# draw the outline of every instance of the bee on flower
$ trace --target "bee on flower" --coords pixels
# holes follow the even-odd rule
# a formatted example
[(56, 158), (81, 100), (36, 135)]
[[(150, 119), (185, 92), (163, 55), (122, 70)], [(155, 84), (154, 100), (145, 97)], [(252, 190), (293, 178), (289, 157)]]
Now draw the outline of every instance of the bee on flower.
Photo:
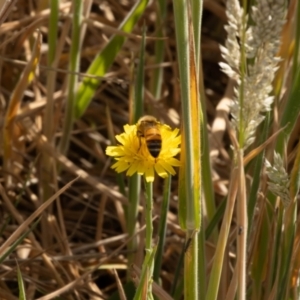
[(177, 128), (173, 130), (167, 125), (161, 123), (155, 118), (151, 116), (144, 116), (134, 125), (124, 125), (124, 132), (116, 136), (119, 145), (115, 146), (108, 146), (106, 150), (106, 154), (115, 158), (116, 162), (111, 167), (119, 173), (127, 170), (126, 175), (131, 176), (136, 173), (144, 175), (147, 182), (153, 182), (155, 172), (160, 176), (164, 178), (168, 176), (168, 174), (175, 175), (176, 173), (173, 167), (180, 166), (180, 161), (174, 157), (180, 152), (181, 137)]
[(141, 146), (141, 139), (144, 138), (148, 149), (150, 154), (155, 158), (157, 158), (158, 157), (161, 150), (162, 143), (162, 139), (160, 131), (161, 124), (154, 117), (150, 116), (145, 116), (141, 118), (140, 118), (137, 124), (137, 134), (139, 138), (140, 142), (140, 148)]

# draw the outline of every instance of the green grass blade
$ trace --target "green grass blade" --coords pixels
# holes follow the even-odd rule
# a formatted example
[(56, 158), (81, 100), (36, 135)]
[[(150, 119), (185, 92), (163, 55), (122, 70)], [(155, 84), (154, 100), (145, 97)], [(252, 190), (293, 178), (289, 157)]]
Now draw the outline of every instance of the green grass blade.
[(276, 149), (277, 152), (282, 154), (284, 151), (284, 147), (285, 143), (290, 135), (292, 130), (293, 129), (298, 117), (300, 110), (300, 100), (299, 102), (300, 94), (300, 68), (298, 68), (293, 84), (293, 87), (291, 91), (290, 97), (289, 97), (285, 107), (284, 108), (283, 116), (282, 117), (280, 126), (281, 128), (285, 127), (285, 129), (279, 135), (277, 144)]
[[(167, 5), (166, 0), (159, 0), (157, 1), (158, 5), (156, 27), (157, 28), (156, 35), (157, 37), (162, 38), (164, 35), (164, 28), (163, 26), (164, 24), (167, 11)], [(161, 67), (156, 67), (153, 72), (153, 76), (151, 84), (151, 90), (153, 95), (156, 100), (159, 100), (161, 96), (161, 92), (163, 76), (163, 68)], [(155, 65), (158, 65), (164, 62), (165, 45), (165, 41), (163, 40), (157, 40), (155, 43), (155, 57), (154, 61)]]
[[(188, 184), (189, 188), (185, 188), (185, 199), (179, 200), (180, 202), (184, 202), (186, 206), (186, 215), (182, 215), (181, 219), (186, 221), (187, 216), (189, 213), (191, 205), (190, 203), (193, 198), (192, 190), (193, 184), (193, 160), (192, 137), (191, 111), (190, 98), (190, 77), (189, 66), (190, 56), (188, 44), (187, 42), (183, 43), (180, 41), (188, 41), (188, 19), (187, 5), (182, 0), (178, 1), (173, 1), (174, 7), (175, 26), (176, 30), (177, 52), (180, 76), (181, 96), (183, 102), (182, 105), (182, 118), (183, 130), (182, 134), (184, 137), (182, 143), (183, 152), (181, 152), (181, 160), (184, 155), (184, 169), (179, 170), (185, 174), (183, 185)], [(179, 215), (183, 212), (180, 208)], [(185, 228), (187, 226), (185, 222)]]
[(144, 286), (149, 284), (150, 283), (145, 281), (150, 279), (148, 278), (149, 274), (149, 271), (154, 262), (156, 247), (153, 247), (153, 249), (151, 252), (147, 253), (145, 259), (143, 263), (143, 266), (140, 278), (140, 281), (136, 291), (136, 293), (133, 300), (140, 300), (145, 299), (150, 300), (154, 299), (153, 298), (152, 294), (151, 297), (148, 292), (147, 297), (148, 298), (143, 297), (143, 290)]
[[(202, 151), (203, 155), (201, 156), (202, 172), (203, 192), (205, 196), (204, 199), (207, 211), (208, 221), (211, 221), (216, 211), (214, 192), (212, 180), (212, 176), (210, 159), (209, 152), (210, 154), (209, 145), (209, 141), (207, 128), (208, 127), (204, 125), (208, 123), (207, 122), (206, 114), (203, 114), (203, 124), (201, 127), (202, 147)], [(201, 103), (202, 111), (206, 111), (204, 92), (201, 97)]]
[[(195, 60), (195, 71), (197, 79), (197, 84), (200, 88), (198, 93), (198, 88), (196, 89), (199, 98), (197, 106), (201, 104), (201, 109), (197, 112), (200, 126), (200, 132), (196, 132), (195, 134), (201, 136), (202, 141), (196, 142), (202, 145), (202, 149), (198, 151), (200, 153), (199, 162), (201, 161), (201, 167), (196, 168), (196, 172), (201, 172), (200, 178), (195, 180), (202, 180), (202, 185), (205, 197), (202, 198), (206, 200), (206, 208), (209, 221), (212, 218), (215, 211), (213, 187), (212, 186), (210, 161), (209, 152), (210, 154), (208, 139), (206, 113), (201, 113), (206, 111), (205, 102), (204, 86), (202, 73), (201, 52), (201, 31), (203, 8), (203, 1), (195, 0), (191, 0), (191, 17), (194, 40), (194, 46)], [(206, 288), (206, 266), (205, 243), (205, 229), (201, 226), (198, 235), (198, 272), (199, 292), (198, 297), (204, 300)], [(201, 218), (199, 226), (203, 221)], [(198, 160), (196, 153), (195, 159)]]
[(253, 286), (252, 297), (255, 299), (261, 299), (261, 294), (263, 290), (262, 288), (263, 286), (264, 277), (266, 270), (269, 254), (270, 256), (270, 248), (269, 250), (271, 236), (269, 236), (270, 228), (268, 218), (266, 211), (261, 208), (260, 222), (256, 225), (257, 233), (258, 233), (257, 242), (255, 246), (255, 250), (253, 256), (253, 260), (251, 268), (251, 273), (253, 281)]
[(143, 115), (144, 107), (144, 82), (145, 74), (144, 76), (145, 70), (145, 47), (146, 29), (144, 25), (143, 29), (143, 33), (141, 45), (140, 50), (140, 54), (139, 61), (135, 78), (134, 98), (133, 107), (133, 123), (136, 123), (141, 116)]
[(275, 290), (275, 294), (278, 294), (279, 284), (278, 278), (279, 278), (281, 272), (282, 258), (282, 248), (283, 234), (282, 230), (283, 222), (283, 210), (280, 210), (276, 216), (273, 215), (271, 234), (273, 238), (269, 244), (269, 250), (270, 248), (269, 254), (270, 266), (268, 272), (269, 272), (266, 284), (266, 292), (273, 290)]
[(185, 245), (183, 245), (182, 250), (178, 259), (177, 265), (175, 270), (174, 277), (170, 291), (170, 295), (175, 299), (181, 299), (184, 287), (184, 281), (182, 277), (181, 276), (184, 258), (185, 252)]
[[(201, 52), (200, 48), (201, 42), (201, 27), (202, 23), (203, 5), (203, 1), (196, 0), (192, 0), (191, 3), (192, 11), (191, 18), (192, 16), (193, 28), (194, 35), (195, 53), (196, 65), (200, 67), (197, 69), (200, 69), (201, 65), (200, 66)], [(199, 77), (199, 71), (198, 73), (197, 71), (198, 75)]]
[[(179, 196), (180, 208), (182, 205), (185, 209), (179, 211), (180, 219), (186, 230), (186, 249), (184, 263), (184, 295), (185, 299), (199, 299), (198, 289), (199, 289), (199, 267), (198, 262), (199, 248), (198, 233), (201, 223), (201, 138), (200, 140), (202, 122), (201, 124), (202, 115), (199, 98), (199, 90), (198, 67), (196, 63), (196, 58), (200, 55), (195, 53), (195, 49), (194, 32), (192, 20), (191, 3), (188, 1), (173, 1), (176, 33), (176, 38), (180, 79), (182, 106), (182, 119), (183, 133), (181, 159), (183, 165), (179, 170), (185, 174), (180, 176)], [(181, 189), (185, 191), (183, 196)], [(203, 254), (204, 250), (199, 252)]]
[[(187, 185), (185, 189), (185, 199), (179, 200), (184, 202), (186, 206), (186, 215), (179, 218), (185, 219), (190, 229), (200, 228), (200, 195), (201, 191), (200, 178), (201, 173), (200, 158), (200, 120), (200, 113), (198, 87), (197, 74), (195, 66), (195, 57), (193, 39), (188, 17), (188, 5), (183, 1), (174, 1), (174, 9), (178, 58), (180, 77), (180, 81), (182, 104), (182, 112), (183, 136), (182, 149), (181, 157), (186, 161), (183, 161), (184, 168), (181, 168), (180, 172), (184, 172), (184, 181), (179, 182)], [(189, 43), (182, 43), (183, 40), (192, 42)]]
[(205, 235), (206, 239), (209, 239), (215, 228), (217, 227), (223, 216), (225, 211), (227, 199), (223, 199), (217, 209), (213, 217), (207, 226), (205, 231)]
[(290, 189), (289, 187), (290, 192), (290, 196), (292, 201), (294, 201), (297, 196), (299, 192), (300, 186), (300, 170), (299, 165), (300, 167), (300, 143), (298, 143), (297, 149), (296, 156), (291, 173), (290, 180)]
[[(254, 164), (253, 179), (249, 196), (248, 208), (249, 230), (251, 230), (252, 221), (256, 204), (257, 198), (258, 200), (257, 194), (260, 186), (261, 180), (261, 174), (263, 166), (263, 160), (265, 154), (263, 150), (261, 153), (259, 153), (255, 159)], [(266, 141), (269, 133), (270, 125), (270, 113), (267, 113), (265, 119), (263, 123), (263, 127), (262, 132), (259, 139), (259, 144), (261, 144), (265, 141)]]
[[(106, 46), (97, 56), (91, 64), (86, 74), (103, 77), (108, 70), (124, 43), (127, 37), (122, 36), (114, 35), (110, 40)], [(78, 118), (82, 115), (88, 106), (101, 80), (93, 78), (88, 78), (86, 77), (81, 84), (77, 92), (76, 98), (76, 102), (75, 117)], [(148, 0), (139, 0), (136, 4), (123, 22), (120, 26), (120, 30), (125, 31), (123, 32), (127, 33), (131, 32), (134, 26), (143, 13), (148, 3)]]
[(224, 259), (225, 250), (227, 243), (230, 228), (232, 220), (232, 218), (238, 186), (237, 185), (238, 175), (238, 171), (236, 167), (232, 173), (230, 183), (231, 181), (231, 185), (229, 189), (225, 212), (221, 227), (220, 233), (218, 238), (217, 245), (214, 257), (214, 260), (210, 276), (209, 281), (207, 292), (205, 299), (208, 300), (216, 300), (218, 294), (221, 275)]
[(181, 154), (180, 152), (181, 165), (179, 173), (178, 186), (178, 196), (179, 200), (178, 207), (179, 214), (178, 212), (179, 222), (181, 228), (186, 229), (186, 225), (187, 205), (187, 201), (185, 201), (187, 192), (186, 193), (186, 188), (187, 188), (185, 183), (186, 181), (186, 174), (184, 171), (186, 168), (186, 162), (184, 158), (186, 157), (186, 153), (184, 145), (186, 145), (184, 132), (183, 132), (181, 128), (182, 135), (181, 133)]
[(23, 280), (21, 271), (20, 270), (18, 263), (17, 266), (17, 276), (18, 280), (19, 294), (19, 300), (26, 300), (26, 294)]
[(199, 243), (198, 250), (198, 277), (199, 286), (198, 291), (199, 289), (198, 294), (199, 299), (205, 299), (207, 284), (207, 265), (206, 260), (207, 260), (206, 256), (206, 252), (205, 243), (206, 242), (205, 237), (205, 230), (202, 223), (201, 223), (201, 227), (199, 232), (198, 233), (198, 245)]
[(288, 295), (291, 276), (292, 259), (293, 249), (294, 242), (296, 229), (297, 219), (297, 202), (293, 202), (288, 208), (285, 213), (284, 218), (284, 239), (282, 255), (282, 263), (279, 277), (279, 288), (278, 299), (287, 299), (285, 295)]
[(198, 290), (199, 288), (198, 283), (199, 285), (197, 273), (198, 273), (198, 237), (199, 237), (197, 233), (192, 233), (188, 232), (187, 234), (190, 239), (190, 242), (188, 242), (188, 246), (185, 252), (184, 261), (184, 299), (188, 299), (195, 300), (200, 299)]
[(8, 247), (7, 251), (2, 254), (0, 258), (0, 264), (15, 250), (17, 246), (21, 244), (28, 235), (28, 234), (34, 230), (40, 221), (41, 217), (37, 219), (30, 228), (29, 230), (28, 230), (17, 239), (16, 240), (12, 245)]
[(299, 59), (300, 41), (300, 5), (299, 0), (296, 5), (297, 7), (295, 18), (296, 25), (295, 26), (295, 41), (294, 52), (292, 68), (292, 73), (294, 79), (295, 77), (299, 68)]

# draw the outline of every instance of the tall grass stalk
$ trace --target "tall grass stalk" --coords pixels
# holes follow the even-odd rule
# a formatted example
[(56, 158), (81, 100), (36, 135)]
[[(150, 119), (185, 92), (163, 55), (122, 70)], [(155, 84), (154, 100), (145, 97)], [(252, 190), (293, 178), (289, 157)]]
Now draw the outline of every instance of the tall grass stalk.
[[(279, 0), (269, 1), (257, 1), (250, 11), (252, 21), (248, 23), (249, 17), (247, 13), (248, 6), (245, 0), (241, 8), (239, 1), (233, 0), (228, 0), (226, 8), (228, 23), (225, 27), (228, 35), (225, 45), (222, 49), (222, 54), (227, 64), (222, 63), (221, 67), (226, 74), (236, 80), (236, 88), (232, 108), (233, 122), (237, 144), (234, 148), (234, 155), (237, 162), (239, 189), (237, 197), (237, 248), (238, 298), (241, 300), (246, 299), (247, 261), (247, 246), (248, 222), (245, 174), (243, 159), (245, 151), (254, 143), (255, 139), (256, 130), (259, 125), (264, 119), (263, 113), (270, 111), (274, 97), (269, 95), (274, 87), (272, 85), (279, 60), (276, 55), (279, 49), (279, 38), (283, 27), (285, 15), (285, 6), (284, 1)], [(255, 204), (252, 202), (251, 206), (253, 210)]]
[(198, 269), (198, 232), (200, 228), (201, 220), (201, 206), (200, 202), (201, 196), (201, 168), (200, 164), (201, 156), (200, 131), (201, 107), (200, 109), (199, 95), (198, 66), (196, 66), (196, 58), (200, 55), (195, 53), (195, 44), (190, 1), (173, 1), (174, 9), (176, 36), (178, 57), (182, 106), (182, 121), (183, 133), (181, 158), (182, 166), (180, 169), (179, 197), (180, 203), (180, 215), (181, 225), (186, 231), (186, 245), (184, 265), (184, 295), (185, 299), (199, 299), (198, 288), (199, 284)]
[[(159, 222), (158, 242), (153, 275), (153, 280), (158, 283), (159, 283), (160, 274), (161, 270), (164, 251), (167, 223), (167, 216), (169, 208), (170, 195), (171, 183), (171, 174), (164, 181), (163, 196), (160, 215)], [(167, 7), (167, 0), (159, 0), (156, 5), (157, 7), (156, 32), (156, 37), (163, 38), (165, 34), (165, 28), (164, 26), (166, 21)], [(164, 72), (164, 68), (160, 67), (156, 67), (153, 72), (150, 88), (153, 95), (156, 100), (160, 99), (162, 95), (163, 77)], [(155, 56), (154, 60), (155, 64), (159, 65), (164, 62), (165, 46), (165, 41), (162, 39), (158, 39), (155, 43)]]
[[(136, 230), (136, 225), (138, 213), (138, 208), (140, 200), (141, 186), (141, 177), (139, 174), (135, 174), (129, 178), (129, 205), (125, 208), (126, 212), (127, 220), (127, 228), (129, 236), (133, 237), (130, 241), (128, 245), (128, 266), (134, 263), (138, 263), (135, 260), (137, 248), (138, 248), (138, 238), (135, 234)], [(144, 58), (145, 50), (145, 43), (146, 29), (144, 25), (143, 31), (142, 44), (141, 42), (138, 64), (136, 70), (132, 71), (135, 74), (132, 76), (134, 79), (134, 85), (131, 90), (132, 92), (130, 96), (130, 120), (129, 120), (131, 124), (136, 124), (141, 116), (143, 115), (144, 97), (144, 72), (145, 62)], [(128, 279), (130, 276), (130, 272), (127, 273)]]
[(201, 146), (202, 147), (201, 164), (203, 188), (203, 198), (205, 205), (207, 213), (207, 219), (208, 223), (213, 217), (216, 209), (215, 204), (214, 194), (212, 180), (209, 145), (209, 141), (207, 127), (207, 120), (206, 113), (201, 113), (206, 111), (206, 102), (205, 91), (203, 73), (202, 67), (201, 44), (201, 29), (203, 9), (203, 1), (193, 0), (191, 3), (192, 12), (191, 13), (193, 25), (195, 50), (195, 56), (197, 72), (197, 76), (199, 79), (199, 90), (201, 106), (201, 111), (199, 112), (199, 116), (201, 124), (201, 137), (202, 141)]
[(213, 300), (217, 299), (219, 288), (220, 281), (223, 265), (226, 247), (229, 233), (231, 225), (234, 208), (236, 200), (236, 196), (238, 191), (238, 170), (236, 166), (234, 166), (231, 176), (230, 181), (230, 185), (228, 194), (226, 207), (221, 227), (220, 233), (218, 238), (217, 245), (215, 252), (213, 265), (211, 270), (207, 292), (205, 299), (208, 300)]
[(295, 33), (295, 43), (293, 55), (292, 74), (294, 80), (296, 75), (298, 72), (299, 74), (299, 61), (300, 43), (300, 5), (299, 1), (296, 1), (296, 8), (295, 19), (296, 23), (295, 28), (296, 32)]
[[(53, 144), (54, 130), (55, 129), (53, 119), (54, 121), (54, 97), (56, 77), (56, 72), (52, 70), (47, 73), (47, 101), (45, 110), (45, 114), (43, 120), (43, 134), (46, 138), (50, 144)], [(56, 48), (58, 28), (59, 8), (59, 1), (55, 0), (50, 2), (50, 9), (49, 30), (48, 37), (49, 41), (48, 60), (48, 66), (55, 69), (56, 65)], [(54, 190), (50, 183), (54, 183), (54, 162), (51, 156), (44, 152), (43, 152), (41, 157), (40, 166), (40, 175), (42, 184), (41, 193), (42, 202), (46, 201), (53, 193)], [(50, 206), (47, 211), (47, 214), (43, 215), (46, 217), (42, 219), (42, 224), (43, 232), (48, 232), (47, 227), (48, 229), (49, 224), (47, 218), (48, 213), (51, 213), (52, 207)], [(42, 238), (44, 246), (49, 246), (51, 238), (50, 234), (44, 234)]]
[[(202, 107), (196, 111), (196, 116), (198, 113), (200, 132), (195, 132), (201, 137), (201, 141), (196, 142), (194, 146), (201, 146), (200, 154), (201, 164), (201, 186), (203, 189), (203, 195), (201, 195), (201, 205), (205, 205), (207, 215), (207, 219), (205, 220), (201, 217), (200, 224), (200, 229), (198, 235), (198, 261), (199, 293), (198, 297), (204, 300), (207, 285), (206, 266), (205, 235), (205, 229), (202, 225), (210, 221), (215, 213), (215, 202), (212, 181), (212, 177), (210, 159), (209, 142), (207, 128), (207, 123), (206, 112), (204, 81), (202, 67), (201, 44), (201, 34), (203, 10), (203, 1), (196, 0), (192, 0), (190, 7), (190, 15), (192, 24), (193, 38), (194, 42), (190, 44), (190, 46), (194, 45), (192, 52), (194, 52), (195, 60), (195, 74), (194, 78), (197, 78), (197, 86), (196, 93), (198, 93), (199, 100), (197, 100), (198, 104), (196, 104)], [(197, 160), (197, 154), (195, 158)]]
[(237, 159), (238, 161), (238, 172), (239, 170), (238, 179), (238, 185), (237, 218), (238, 231), (237, 242), (237, 248), (238, 280), (238, 299), (243, 300), (241, 299), (246, 299), (246, 286), (247, 272), (246, 268), (247, 256), (247, 246), (248, 224), (247, 205), (246, 190), (246, 186), (244, 169), (243, 160), (243, 152), (241, 149), (238, 153), (239, 155)]
[(80, 36), (82, 16), (82, 12), (83, 2), (79, 0), (73, 0), (73, 9), (72, 32), (72, 40), (70, 56), (69, 70), (70, 72), (68, 78), (68, 91), (67, 102), (63, 127), (62, 136), (59, 147), (61, 153), (65, 155), (68, 149), (73, 127), (74, 120), (75, 116), (75, 108), (76, 104), (75, 101), (78, 84), (78, 73), (80, 65)]
[[(166, 20), (167, 6), (167, 1), (165, 0), (158, 0), (157, 3), (157, 9), (156, 32), (156, 37), (162, 38), (165, 32), (164, 28), (164, 24)], [(163, 68), (161, 67), (157, 67), (153, 72), (151, 86), (151, 90), (156, 100), (159, 100), (161, 96), (162, 85), (163, 75)], [(164, 62), (165, 46), (165, 42), (163, 39), (159, 40), (159, 38), (155, 43), (155, 64), (159, 65), (160, 64)]]
[(286, 104), (285, 104), (280, 124), (280, 128), (285, 128), (283, 132), (281, 132), (278, 138), (276, 146), (276, 152), (283, 154), (286, 144), (291, 133), (296, 123), (300, 110), (299, 92), (300, 86), (300, 68), (297, 69), (295, 76), (292, 82), (292, 87)]
[[(261, 179), (261, 174), (265, 155), (265, 151), (263, 151), (258, 155), (256, 156), (253, 163), (254, 163), (253, 180), (249, 194), (248, 207), (248, 218), (249, 222), (248, 227), (248, 231), (251, 229), (256, 205), (257, 205), (257, 195), (260, 187)], [(271, 121), (271, 117), (270, 113), (267, 113), (266, 118), (263, 123), (261, 127), (262, 129), (262, 133), (258, 139), (258, 143), (261, 144), (267, 139), (269, 132), (270, 125)]]
[[(47, 100), (45, 112), (45, 116), (43, 122), (43, 133), (47, 139), (49, 143), (52, 143), (54, 131), (54, 125), (53, 118), (54, 120), (53, 109), (54, 102), (53, 97), (55, 91), (56, 73), (54, 70), (47, 72), (47, 90), (48, 92), (47, 96)], [(50, 16), (49, 23), (48, 44), (49, 48), (48, 53), (48, 66), (55, 69), (56, 65), (57, 36), (58, 30), (59, 8), (59, 1), (55, 0), (50, 2)]]
[(239, 115), (239, 121), (237, 126), (239, 147), (238, 151), (235, 153), (238, 163), (238, 174), (239, 172), (238, 180), (239, 184), (237, 200), (237, 218), (238, 226), (237, 249), (237, 262), (238, 284), (238, 300), (245, 300), (246, 294), (246, 258), (248, 226), (246, 192), (245, 176), (243, 163), (244, 149), (246, 143), (245, 128), (248, 125), (245, 125), (244, 110), (244, 101), (250, 100), (245, 98), (245, 84), (246, 62), (245, 44), (246, 36), (246, 1), (244, 1), (244, 7), (241, 20), (241, 33), (240, 40), (241, 38), (240, 55), (241, 60), (240, 69), (240, 74), (239, 97), (238, 99), (240, 108), (238, 113)]
[(33, 46), (31, 58), (21, 74), (15, 87), (10, 97), (9, 105), (8, 106), (3, 123), (3, 147), (3, 168), (7, 173), (5, 176), (6, 187), (11, 187), (12, 183), (12, 176), (15, 172), (14, 167), (14, 156), (13, 147), (18, 148), (20, 145), (17, 140), (20, 134), (18, 126), (15, 121), (16, 114), (17, 114), (21, 104), (25, 91), (28, 86), (32, 81), (35, 75), (36, 70), (40, 57), (41, 50), (42, 40), (41, 32), (39, 30), (35, 36), (35, 41)]

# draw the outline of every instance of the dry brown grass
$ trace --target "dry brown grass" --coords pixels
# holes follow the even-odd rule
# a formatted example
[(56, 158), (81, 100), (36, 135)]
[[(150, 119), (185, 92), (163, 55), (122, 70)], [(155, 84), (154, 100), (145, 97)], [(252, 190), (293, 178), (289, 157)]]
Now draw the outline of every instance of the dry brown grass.
[[(116, 135), (128, 121), (130, 89), (132, 85), (132, 66), (139, 53), (141, 29), (143, 22), (147, 27), (147, 34), (145, 84), (145, 111), (150, 112), (173, 126), (179, 124), (180, 102), (175, 44), (175, 36), (172, 11), (172, 1), (168, 1), (168, 7), (165, 27), (167, 39), (161, 100), (155, 100), (150, 92), (150, 86), (155, 66), (153, 62), (155, 34), (156, 5), (154, 1), (147, 9), (146, 13), (126, 42), (110, 70), (100, 85), (92, 102), (82, 118), (76, 121), (67, 157), (59, 153), (56, 148), (60, 136), (66, 95), (66, 83), (70, 44), (70, 29), (65, 38), (61, 39), (65, 29), (69, 26), (71, 1), (61, 1), (60, 8), (61, 12), (57, 45), (63, 46), (56, 69), (57, 74), (54, 98), (54, 117), (53, 121), (55, 138), (52, 145), (41, 141), (42, 124), (47, 97), (46, 79), (51, 70), (47, 65), (47, 40), (49, 13), (48, 1), (19, 0), (0, 28), (0, 84), (1, 110), (0, 123), (3, 131), (3, 121), (10, 97), (14, 90), (19, 77), (30, 58), (33, 32), (38, 29), (42, 32), (42, 50), (39, 66), (39, 72), (33, 82), (26, 90), (15, 117), (15, 132), (11, 133), (13, 149), (12, 159), (13, 165), (10, 170), (0, 169), (1, 191), (1, 228), (0, 243), (11, 242), (0, 250), (6, 251), (17, 238), (13, 234), (18, 230), (23, 233), (33, 226), (25, 222), (42, 204), (42, 188), (45, 183), (41, 182), (41, 153), (46, 153), (51, 157), (54, 175), (48, 183), (52, 196), (76, 177), (81, 176), (67, 189), (40, 215), (42, 220), (0, 266), (0, 299), (18, 299), (18, 289), (16, 267), (18, 262), (25, 283), (27, 299), (53, 299), (60, 294), (62, 299), (107, 299), (117, 288), (116, 273), (122, 282), (126, 282), (126, 245), (129, 239), (126, 233), (124, 207), (129, 202), (118, 190), (115, 173), (110, 168), (111, 161), (105, 156), (105, 148), (110, 143), (107, 125), (108, 110), (113, 121), (113, 130)], [(227, 180), (229, 172), (230, 158), (224, 146), (227, 112), (223, 110), (227, 100), (224, 93), (228, 79), (219, 71), (220, 52), (217, 44), (225, 39), (223, 27), (225, 19), (224, 8), (219, 2), (206, 1), (203, 19), (202, 52), (207, 101), (207, 114), (210, 126), (210, 140), (214, 163), (214, 183), (217, 199), (227, 194)], [(94, 0), (89, 15), (89, 21), (81, 52), (81, 72), (82, 76), (97, 52), (102, 48), (132, 7), (133, 1), (104, 1)], [(173, 183), (170, 210), (168, 217), (168, 229), (161, 277), (164, 290), (169, 291), (183, 245), (184, 235), (178, 225), (177, 214), (177, 188), (176, 177)], [(162, 187), (162, 180), (157, 180), (155, 184), (155, 213), (159, 215)], [(143, 252), (143, 244), (136, 252), (137, 266), (141, 264)], [(138, 222), (141, 229), (138, 234), (143, 234), (143, 206), (141, 206)], [(11, 184), (7, 184), (7, 177), (11, 177)], [(229, 86), (227, 95), (233, 90)], [(60, 163), (61, 171), (56, 168)]]

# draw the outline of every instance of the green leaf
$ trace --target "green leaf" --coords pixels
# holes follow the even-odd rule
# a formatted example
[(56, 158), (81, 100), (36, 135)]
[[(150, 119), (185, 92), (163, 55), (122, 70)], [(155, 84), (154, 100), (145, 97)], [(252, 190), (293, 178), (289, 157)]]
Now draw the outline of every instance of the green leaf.
[[(125, 42), (126, 36), (114, 35), (110, 40), (104, 49), (99, 53), (91, 64), (87, 72), (86, 73), (90, 75), (96, 76), (103, 77), (108, 70), (112, 64), (116, 56)], [(76, 97), (75, 117), (78, 118), (84, 113), (90, 102), (101, 80), (101, 79), (86, 77), (81, 84), (78, 90)], [(148, 0), (142, 0), (138, 1), (122, 24), (121, 24), (119, 29), (126, 33), (131, 32), (134, 26), (143, 13), (148, 3)]]

